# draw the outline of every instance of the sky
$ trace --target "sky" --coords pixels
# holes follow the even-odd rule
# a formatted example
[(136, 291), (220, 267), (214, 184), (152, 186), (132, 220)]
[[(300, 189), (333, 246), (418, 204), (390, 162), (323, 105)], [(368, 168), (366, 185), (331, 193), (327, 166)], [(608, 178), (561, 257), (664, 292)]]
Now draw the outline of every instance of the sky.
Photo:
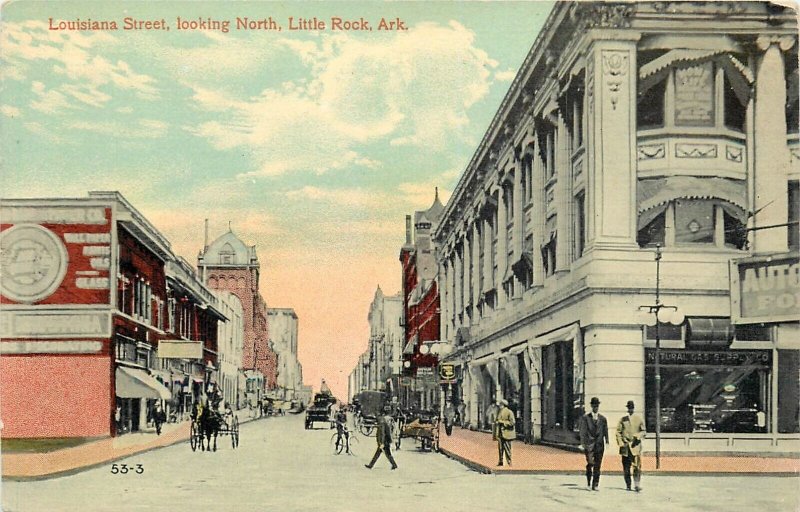
[[(204, 218), (209, 220), (211, 241), (231, 228), (245, 243), (256, 246), (261, 266), (260, 290), (269, 307), (294, 308), (299, 318), (299, 355), (305, 383), (318, 388), (323, 377), (337, 396), (346, 397), (348, 375), (369, 343), (368, 309), (378, 285), (388, 295), (400, 292), (399, 250), (405, 239), (405, 215), (431, 206), (435, 186), (446, 203), (552, 7), (550, 2), (298, 2), (64, 2), (21, 1), (3, 4), (0, 14), (0, 197), (83, 197), (91, 190), (118, 190), (170, 240), (174, 251), (194, 264), (204, 241)], [(237, 29), (237, 19), (262, 20), (271, 18), (281, 30)], [(116, 21), (117, 30), (61, 30), (88, 21)], [(370, 30), (343, 30), (330, 26), (333, 19), (368, 22)], [(125, 19), (165, 23), (138, 30), (125, 30)], [(326, 23), (325, 30), (290, 30), (303, 25), (301, 19)], [(403, 22), (400, 30), (379, 30), (380, 20)]]

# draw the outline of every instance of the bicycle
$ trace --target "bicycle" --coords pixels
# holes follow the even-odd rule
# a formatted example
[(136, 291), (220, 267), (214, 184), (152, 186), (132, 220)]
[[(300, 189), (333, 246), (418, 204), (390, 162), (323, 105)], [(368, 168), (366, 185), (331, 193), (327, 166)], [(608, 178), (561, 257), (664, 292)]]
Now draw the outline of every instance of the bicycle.
[(354, 455), (357, 450), (359, 441), (355, 434), (345, 427), (344, 427), (340, 436), (338, 432), (332, 434), (330, 441), (330, 445), (334, 453), (338, 455), (344, 452), (350, 455)]

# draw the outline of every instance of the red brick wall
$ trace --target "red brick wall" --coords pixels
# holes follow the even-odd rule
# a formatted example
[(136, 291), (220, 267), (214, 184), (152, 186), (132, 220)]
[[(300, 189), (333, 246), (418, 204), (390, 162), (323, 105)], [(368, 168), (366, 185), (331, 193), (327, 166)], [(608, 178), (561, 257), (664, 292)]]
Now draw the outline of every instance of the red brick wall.
[(37, 355), (33, 356), (3, 356), (0, 360), (0, 401), (4, 426), (2, 434), (5, 438), (59, 437), (92, 437), (109, 435), (112, 421), (111, 386), (111, 361), (108, 355)]
[(269, 349), (268, 341), (269, 337), (266, 305), (258, 292), (258, 287), (254, 280), (254, 273), (248, 269), (209, 268), (207, 272), (208, 286), (216, 290), (226, 290), (234, 294), (240, 299), (243, 309), (244, 336), (243, 359), (242, 364), (244, 368), (252, 368), (255, 355), (255, 346), (258, 346), (257, 353), (258, 360), (255, 366), (265, 377), (265, 386), (269, 389), (276, 387), (277, 383), (277, 355)]

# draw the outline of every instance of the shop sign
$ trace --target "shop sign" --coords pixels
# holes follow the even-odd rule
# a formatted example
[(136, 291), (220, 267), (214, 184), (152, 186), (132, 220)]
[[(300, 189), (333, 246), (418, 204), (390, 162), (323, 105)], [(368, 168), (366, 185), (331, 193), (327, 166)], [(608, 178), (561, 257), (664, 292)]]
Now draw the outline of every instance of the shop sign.
[(0, 312), (0, 338), (42, 338), (109, 337), (111, 332), (111, 321), (109, 313), (97, 312), (78, 312), (64, 311), (47, 313), (35, 311), (12, 311)]
[(456, 381), (455, 365), (447, 363), (448, 364), (441, 364), (439, 367), (439, 371), (440, 383), (452, 383)]
[[(671, 350), (661, 349), (659, 361), (663, 365), (694, 365), (717, 366), (768, 366), (772, 364), (772, 350), (739, 350), (717, 351)], [(655, 364), (655, 349), (646, 349), (646, 365)]]
[(766, 257), (747, 258), (732, 261), (730, 268), (731, 294), (731, 315), (732, 323), (739, 324), (783, 322), (800, 320), (800, 257), (795, 254), (783, 254)]
[(0, 209), (3, 224), (0, 229), (0, 302), (24, 304), (95, 304), (111, 305), (113, 251), (111, 209), (100, 206), (40, 206), (5, 206)]

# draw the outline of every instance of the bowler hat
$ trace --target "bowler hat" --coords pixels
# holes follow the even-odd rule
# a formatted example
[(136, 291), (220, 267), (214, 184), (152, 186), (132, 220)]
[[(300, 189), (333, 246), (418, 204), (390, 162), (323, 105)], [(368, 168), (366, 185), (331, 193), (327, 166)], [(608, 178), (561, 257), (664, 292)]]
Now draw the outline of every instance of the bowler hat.
[(599, 398), (595, 397), (592, 397), (590, 401), (590, 404), (593, 405), (599, 405), (600, 403), (600, 402)]
[(626, 408), (635, 408), (634, 401), (630, 400), (628, 402), (627, 400)]

